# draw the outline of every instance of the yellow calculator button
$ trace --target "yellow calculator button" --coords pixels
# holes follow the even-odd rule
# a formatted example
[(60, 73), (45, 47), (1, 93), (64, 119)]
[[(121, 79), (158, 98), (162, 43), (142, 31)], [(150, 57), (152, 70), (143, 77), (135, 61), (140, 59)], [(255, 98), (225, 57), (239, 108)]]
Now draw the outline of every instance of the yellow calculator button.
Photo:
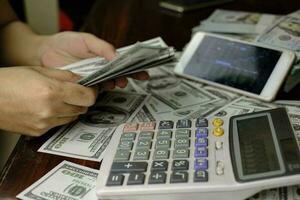
[(224, 133), (224, 129), (220, 127), (217, 127), (213, 129), (213, 134), (218, 137), (222, 136)]
[(223, 121), (221, 118), (215, 118), (212, 123), (214, 125), (212, 126), (218, 127), (222, 126), (224, 122)]

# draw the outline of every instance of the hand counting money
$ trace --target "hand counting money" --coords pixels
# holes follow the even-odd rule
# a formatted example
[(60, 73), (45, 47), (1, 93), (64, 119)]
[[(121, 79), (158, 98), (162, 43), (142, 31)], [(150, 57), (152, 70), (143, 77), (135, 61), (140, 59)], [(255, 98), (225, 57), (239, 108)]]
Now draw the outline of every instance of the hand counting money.
[(87, 76), (80, 80), (79, 83), (85, 86), (90, 86), (95, 85), (108, 80), (118, 77), (135, 73), (170, 61), (174, 58), (175, 52), (172, 47), (162, 47), (146, 45), (146, 44), (137, 43), (125, 53), (118, 56), (117, 58), (103, 66), (102, 68)]

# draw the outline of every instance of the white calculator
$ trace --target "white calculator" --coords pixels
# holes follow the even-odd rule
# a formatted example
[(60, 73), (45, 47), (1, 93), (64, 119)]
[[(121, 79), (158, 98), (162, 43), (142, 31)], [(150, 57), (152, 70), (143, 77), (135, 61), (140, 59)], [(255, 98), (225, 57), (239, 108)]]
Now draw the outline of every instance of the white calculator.
[(249, 197), (262, 190), (277, 187), (298, 184), (300, 183), (300, 154), (297, 141), (287, 114), (284, 108), (270, 110), (230, 117), (197, 118), (193, 120), (185, 119), (176, 121), (170, 120), (140, 123), (129, 123), (119, 126), (112, 138), (101, 166), (97, 182), (97, 195), (99, 199), (138, 200), (214, 200), (218, 199), (227, 200), (240, 200)]

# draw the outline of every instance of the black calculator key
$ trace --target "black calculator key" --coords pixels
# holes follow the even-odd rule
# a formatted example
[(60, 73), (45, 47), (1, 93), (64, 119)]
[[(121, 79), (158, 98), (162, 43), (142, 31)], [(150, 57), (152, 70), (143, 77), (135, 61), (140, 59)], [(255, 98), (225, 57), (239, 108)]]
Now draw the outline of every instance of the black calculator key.
[(180, 119), (182, 120), (178, 120), (177, 123), (176, 127), (179, 128), (190, 128), (192, 123), (191, 124), (191, 120), (187, 119)]
[(208, 175), (207, 171), (201, 170), (197, 170), (196, 172), (195, 170), (194, 177), (194, 182), (207, 182), (208, 180)]
[(174, 122), (172, 121), (160, 121), (159, 126), (158, 128), (161, 129), (172, 129), (174, 125)]
[(143, 173), (131, 173), (129, 176), (128, 180), (127, 185), (133, 185), (144, 184), (145, 176)]
[(188, 160), (173, 160), (172, 169), (172, 170), (176, 171), (174, 170), (188, 170), (189, 168), (189, 164)]
[(170, 183), (179, 183), (188, 182), (188, 173), (184, 171), (175, 171), (171, 174)]
[(154, 171), (166, 171), (168, 167), (168, 162), (166, 161), (153, 161), (152, 164), (151, 170)]
[(164, 172), (152, 172), (150, 175), (149, 180), (149, 184), (158, 184), (165, 183), (166, 181), (166, 173)]
[(147, 169), (147, 162), (113, 162), (111, 169), (111, 172), (123, 173), (140, 172), (145, 172)]
[(208, 120), (205, 118), (197, 118), (196, 123), (196, 127), (208, 127)]
[(123, 183), (124, 179), (124, 175), (120, 174), (110, 174), (107, 181), (106, 185), (109, 186), (121, 186)]

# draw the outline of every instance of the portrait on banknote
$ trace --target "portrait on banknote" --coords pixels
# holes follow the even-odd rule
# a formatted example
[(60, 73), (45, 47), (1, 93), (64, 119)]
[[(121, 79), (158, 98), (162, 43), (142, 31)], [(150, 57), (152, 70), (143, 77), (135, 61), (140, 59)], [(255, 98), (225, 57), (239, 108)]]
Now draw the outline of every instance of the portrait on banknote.
[(105, 127), (112, 126), (112, 127), (116, 126), (121, 123), (123, 123), (127, 121), (130, 115), (127, 111), (121, 108), (114, 107), (110, 106), (95, 106), (84, 115), (83, 115), (81, 119), (82, 123), (92, 126), (96, 124), (98, 128), (100, 126), (98, 125)]
[(159, 75), (151, 77), (147, 85), (147, 89), (151, 91), (152, 90), (160, 90), (173, 88), (180, 84), (181, 81), (174, 76), (171, 76), (166, 74), (164, 75)]

